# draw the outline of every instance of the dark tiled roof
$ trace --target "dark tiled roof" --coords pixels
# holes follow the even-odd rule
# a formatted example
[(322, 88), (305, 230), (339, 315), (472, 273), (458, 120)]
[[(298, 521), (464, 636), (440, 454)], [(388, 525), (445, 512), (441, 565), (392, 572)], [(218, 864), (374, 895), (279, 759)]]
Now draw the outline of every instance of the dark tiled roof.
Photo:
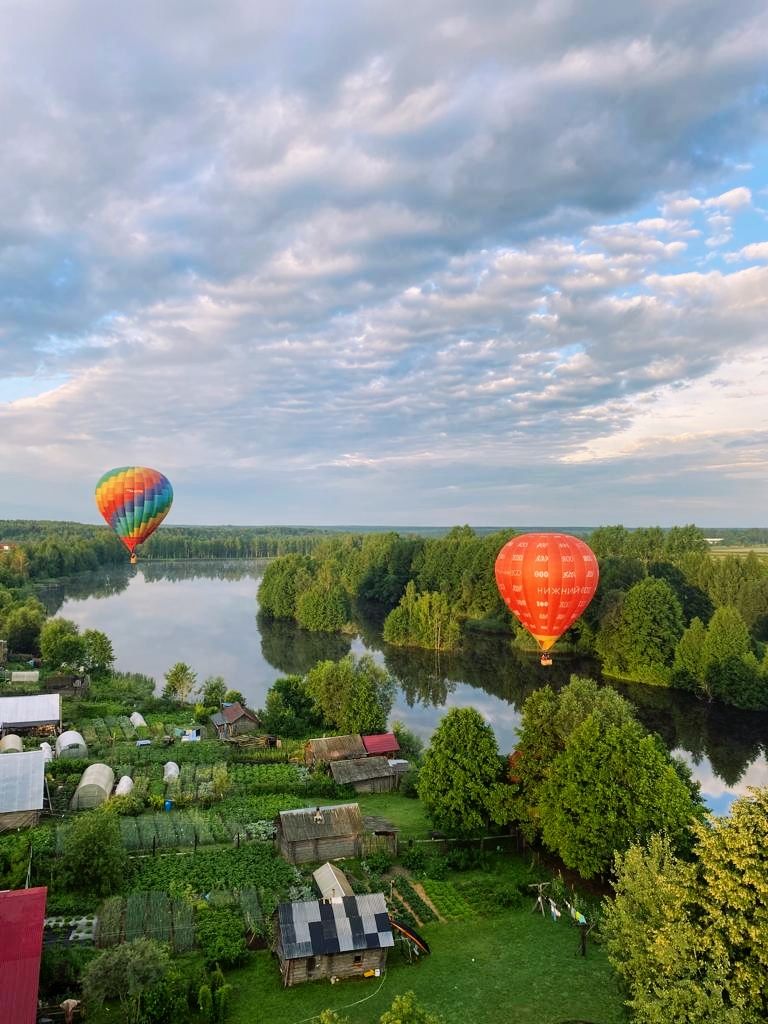
[(376, 778), (392, 776), (393, 772), (385, 757), (370, 757), (351, 760), (335, 761), (330, 764), (330, 769), (335, 782), (339, 784), (344, 784), (364, 781)]
[(362, 736), (362, 741), (366, 750), (369, 755), (386, 754), (392, 752), (396, 752), (400, 750), (399, 744), (393, 732), (388, 733)]
[(279, 927), (284, 959), (292, 959), (360, 950), (393, 947), (394, 941), (384, 895), (379, 893), (344, 897), (329, 903), (317, 901), (278, 904)]
[(330, 838), (362, 834), (362, 819), (358, 803), (334, 805), (320, 807), (322, 821), (317, 822), (313, 819), (316, 811), (314, 807), (279, 812), (280, 825), (287, 841), (292, 842), (320, 838)]

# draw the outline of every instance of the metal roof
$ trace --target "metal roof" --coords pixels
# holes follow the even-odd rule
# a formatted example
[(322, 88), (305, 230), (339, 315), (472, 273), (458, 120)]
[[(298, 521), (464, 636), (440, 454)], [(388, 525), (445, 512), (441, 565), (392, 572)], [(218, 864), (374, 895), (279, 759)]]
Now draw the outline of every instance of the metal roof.
[(377, 756), (352, 760), (336, 761), (329, 764), (335, 783), (342, 784), (365, 781), (371, 779), (391, 776), (393, 772), (386, 758)]
[(25, 726), (59, 723), (61, 715), (61, 694), (41, 694), (22, 696), (0, 697), (0, 727)]
[(43, 809), (45, 756), (41, 750), (21, 753), (9, 754), (0, 757), (0, 814)]
[(329, 838), (362, 834), (362, 821), (359, 804), (349, 804), (325, 806), (318, 808), (323, 819), (315, 822), (314, 817), (318, 809), (313, 807), (295, 810), (281, 811), (279, 817), (284, 837), (290, 842), (320, 838)]
[(224, 719), (228, 724), (232, 724), (240, 718), (244, 716), (257, 723), (259, 722), (258, 716), (239, 702), (235, 702), (228, 704), (223, 704), (221, 710)]
[(45, 916), (46, 888), (29, 889), (0, 892), (0, 1021), (16, 1024), (35, 1024), (37, 1017), (38, 988)]
[(400, 750), (399, 744), (394, 733), (389, 732), (387, 733), (362, 736), (362, 742), (368, 754), (385, 754), (398, 751)]
[(366, 756), (366, 750), (359, 735), (338, 736), (314, 738), (307, 741), (307, 748), (313, 760), (326, 762)]
[(313, 877), (322, 897), (326, 899), (339, 898), (353, 895), (353, 891), (343, 871), (328, 861), (313, 872)]
[(317, 901), (278, 904), (278, 915), (282, 949), (285, 960), (361, 950), (393, 947), (394, 941), (384, 895), (379, 893), (345, 897), (332, 903)]

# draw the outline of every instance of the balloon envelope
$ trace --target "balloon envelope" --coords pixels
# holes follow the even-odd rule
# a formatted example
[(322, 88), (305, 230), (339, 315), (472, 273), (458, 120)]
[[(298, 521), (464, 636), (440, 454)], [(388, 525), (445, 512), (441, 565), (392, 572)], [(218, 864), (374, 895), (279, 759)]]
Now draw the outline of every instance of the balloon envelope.
[(542, 651), (547, 651), (584, 611), (593, 597), (598, 585), (599, 569), (596, 557), (586, 543), (571, 535), (556, 533), (523, 534), (508, 542), (501, 550), (496, 560), (495, 571), (498, 588), (507, 606), (537, 641)]
[(99, 511), (132, 555), (136, 546), (146, 540), (161, 523), (169, 511), (172, 503), (173, 491), (170, 482), (161, 472), (150, 468), (133, 466), (113, 469), (103, 475), (96, 486), (95, 497)]

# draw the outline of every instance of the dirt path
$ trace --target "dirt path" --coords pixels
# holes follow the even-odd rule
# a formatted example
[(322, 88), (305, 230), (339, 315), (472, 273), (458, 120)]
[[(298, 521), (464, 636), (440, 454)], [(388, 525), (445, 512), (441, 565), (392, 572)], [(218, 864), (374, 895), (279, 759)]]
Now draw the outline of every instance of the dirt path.
[(440, 914), (426, 893), (421, 883), (416, 882), (412, 882), (413, 887), (416, 892), (425, 903), (432, 911), (440, 922), (446, 923), (446, 918)]

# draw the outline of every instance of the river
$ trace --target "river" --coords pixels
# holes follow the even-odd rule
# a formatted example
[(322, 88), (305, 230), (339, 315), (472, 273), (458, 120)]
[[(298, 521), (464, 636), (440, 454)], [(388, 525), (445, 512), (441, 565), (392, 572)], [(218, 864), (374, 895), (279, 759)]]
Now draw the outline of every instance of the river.
[[(541, 668), (536, 658), (514, 651), (504, 637), (483, 637), (471, 640), (459, 654), (448, 655), (393, 648), (383, 643), (379, 624), (363, 617), (356, 637), (309, 633), (290, 623), (266, 621), (257, 614), (256, 593), (264, 562), (215, 562), (175, 563), (147, 562), (135, 567), (85, 575), (41, 589), (40, 596), (50, 612), (74, 620), (82, 627), (103, 630), (113, 641), (117, 669), (146, 673), (162, 683), (164, 673), (178, 660), (192, 666), (201, 682), (208, 675), (222, 675), (230, 686), (240, 690), (255, 709), (263, 706), (265, 694), (275, 678), (291, 673), (304, 673), (318, 660), (368, 652), (389, 670), (400, 684), (392, 715), (427, 741), (447, 706), (474, 706), (492, 725), (502, 751), (513, 750), (520, 706), (528, 694), (547, 682), (562, 686), (573, 672), (600, 678), (597, 664), (560, 657), (550, 669)], [(670, 750), (688, 761), (710, 808), (723, 814), (737, 795), (745, 794), (749, 786), (768, 786), (768, 714), (743, 712), (697, 701), (686, 694), (640, 685), (611, 684), (632, 702), (645, 725), (660, 734)]]

